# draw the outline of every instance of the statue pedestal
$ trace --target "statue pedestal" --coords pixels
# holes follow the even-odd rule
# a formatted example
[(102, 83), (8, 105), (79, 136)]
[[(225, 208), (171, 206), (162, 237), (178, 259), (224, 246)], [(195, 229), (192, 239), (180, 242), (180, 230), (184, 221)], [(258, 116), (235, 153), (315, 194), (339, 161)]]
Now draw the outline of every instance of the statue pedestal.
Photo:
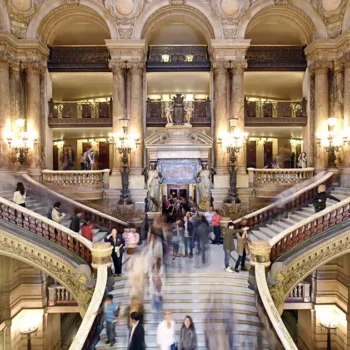
[(168, 130), (174, 129), (178, 130), (181, 129), (181, 130), (183, 129), (188, 130), (192, 128), (192, 125), (188, 123), (180, 124), (173, 124), (169, 123), (167, 124), (166, 124), (165, 128)]

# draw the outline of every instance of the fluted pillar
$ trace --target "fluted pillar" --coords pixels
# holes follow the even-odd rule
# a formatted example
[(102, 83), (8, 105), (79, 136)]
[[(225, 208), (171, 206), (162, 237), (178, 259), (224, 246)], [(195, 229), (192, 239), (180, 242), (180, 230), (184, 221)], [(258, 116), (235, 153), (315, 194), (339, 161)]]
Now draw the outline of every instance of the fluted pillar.
[(20, 76), (21, 70), (21, 66), (20, 61), (16, 60), (11, 63), (10, 86), (11, 99), (10, 103), (11, 115), (11, 120), (13, 121), (20, 118), (24, 117), (23, 101), (23, 97), (21, 87), (21, 80)]
[(224, 154), (225, 150), (217, 143), (222, 134), (228, 131), (228, 124), (227, 101), (227, 75), (229, 66), (229, 62), (214, 62), (213, 66), (214, 78), (214, 105), (215, 127), (215, 137), (214, 141), (215, 155), (215, 166), (217, 174), (222, 174), (227, 173), (227, 162), (225, 162)]
[(27, 131), (29, 135), (34, 136), (35, 134), (36, 141), (36, 145), (32, 151), (30, 163), (30, 168), (33, 170), (41, 170), (41, 132), (41, 97), (40, 78), (41, 72), (45, 69), (45, 65), (41, 62), (37, 61), (27, 62), (24, 65), (26, 69), (26, 89), (27, 93), (26, 106)]
[(10, 89), (9, 66), (9, 56), (5, 53), (0, 53), (0, 141), (0, 167), (5, 168), (7, 164), (7, 146), (6, 141), (4, 136), (5, 128), (9, 127), (10, 115)]
[[(327, 132), (328, 128), (327, 120), (329, 117), (329, 92), (328, 71), (330, 67), (330, 62), (315, 62), (313, 68), (315, 76), (315, 134), (321, 134)], [(316, 171), (320, 171), (324, 170), (328, 168), (328, 155), (325, 149), (321, 146), (315, 145), (316, 152), (315, 153), (315, 165)], [(315, 140), (316, 143), (316, 137)]]
[[(237, 122), (235, 130), (240, 132), (244, 132), (245, 123), (244, 116), (244, 72), (247, 67), (247, 61), (234, 61), (231, 63), (232, 73), (232, 77), (231, 114), (230, 118), (237, 118)], [(246, 165), (246, 157), (245, 146), (243, 146), (241, 150), (237, 155), (236, 168), (237, 166), (238, 173), (245, 173)]]
[(144, 62), (134, 62), (128, 63), (130, 78), (131, 89), (130, 108), (130, 115), (129, 130), (130, 134), (138, 135), (139, 141), (138, 146), (132, 153), (130, 159), (130, 174), (141, 175), (143, 167), (143, 150), (144, 152), (143, 143), (143, 82)]
[[(121, 128), (120, 119), (126, 116), (126, 110), (125, 87), (125, 70), (126, 66), (125, 62), (115, 61), (111, 61), (109, 65), (112, 71), (113, 75), (113, 134), (115, 135), (121, 132)], [(113, 173), (119, 175), (120, 163), (120, 158), (116, 151), (114, 146), (113, 153)]]

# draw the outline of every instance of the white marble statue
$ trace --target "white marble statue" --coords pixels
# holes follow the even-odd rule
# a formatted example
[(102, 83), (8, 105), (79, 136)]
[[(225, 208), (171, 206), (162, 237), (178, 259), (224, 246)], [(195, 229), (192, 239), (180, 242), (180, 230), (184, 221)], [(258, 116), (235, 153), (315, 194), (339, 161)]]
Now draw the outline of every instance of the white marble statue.
[(194, 109), (190, 103), (188, 103), (184, 108), (185, 112), (185, 116), (184, 119), (186, 124), (190, 124), (190, 121), (193, 115), (193, 111)]
[(174, 103), (172, 104), (167, 106), (166, 108), (166, 112), (167, 124), (173, 124), (173, 116), (172, 118), (174, 107)]
[(151, 169), (147, 171), (146, 183), (148, 203), (148, 211), (153, 212), (158, 212), (161, 204), (161, 197), (160, 199), (161, 191), (160, 193), (161, 184), (163, 180), (162, 175), (157, 171), (155, 163), (151, 163), (150, 168)]
[(200, 203), (207, 202), (209, 203), (211, 196), (211, 190), (213, 186), (211, 179), (211, 175), (213, 171), (208, 169), (208, 167), (206, 163), (204, 163), (201, 171), (197, 174), (197, 178), (196, 180), (198, 184), (199, 197), (199, 201)]

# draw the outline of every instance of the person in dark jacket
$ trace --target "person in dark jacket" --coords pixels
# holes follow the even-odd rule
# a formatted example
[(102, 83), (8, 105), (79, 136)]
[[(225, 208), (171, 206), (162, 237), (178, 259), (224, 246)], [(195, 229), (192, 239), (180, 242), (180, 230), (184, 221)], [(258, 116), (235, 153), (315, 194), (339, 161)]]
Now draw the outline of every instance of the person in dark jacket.
[(80, 229), (81, 221), (82, 212), (81, 209), (77, 208), (74, 209), (74, 214), (71, 218), (71, 220), (69, 228), (70, 229), (75, 232), (78, 233), (79, 233)]
[(110, 234), (105, 237), (104, 240), (105, 242), (109, 242), (112, 246), (113, 247), (111, 255), (113, 262), (115, 270), (115, 275), (120, 276), (121, 276), (122, 272), (122, 258), (124, 250), (125, 244), (124, 238), (123, 238), (122, 234), (118, 232), (115, 228), (113, 228)]
[(184, 320), (180, 332), (180, 339), (178, 345), (178, 350), (196, 350), (197, 348), (197, 337), (195, 327), (193, 321), (191, 317), (187, 315)]
[(146, 349), (145, 338), (145, 332), (141, 320), (142, 322), (142, 315), (138, 312), (132, 312), (130, 316), (130, 318), (132, 326), (129, 337), (129, 341), (128, 350), (144, 350)]
[(202, 264), (205, 264), (207, 261), (206, 253), (207, 253), (209, 238), (209, 234), (210, 230), (208, 222), (205, 217), (206, 216), (202, 215), (201, 220), (197, 228), (198, 244), (198, 252), (202, 259)]
[(325, 185), (320, 185), (318, 188), (318, 192), (314, 198), (313, 200), (313, 204), (315, 208), (315, 211), (316, 213), (321, 211), (325, 209), (326, 207), (326, 203), (327, 199), (331, 199), (335, 201), (339, 202), (341, 201), (337, 198), (328, 193), (327, 193)]
[(233, 272), (229, 265), (229, 258), (233, 259), (231, 255), (231, 252), (235, 250), (234, 237), (239, 231), (240, 230), (235, 230), (234, 223), (229, 221), (228, 226), (228, 227), (224, 235), (223, 247), (225, 256), (224, 261), (225, 266), (225, 270), (228, 272)]

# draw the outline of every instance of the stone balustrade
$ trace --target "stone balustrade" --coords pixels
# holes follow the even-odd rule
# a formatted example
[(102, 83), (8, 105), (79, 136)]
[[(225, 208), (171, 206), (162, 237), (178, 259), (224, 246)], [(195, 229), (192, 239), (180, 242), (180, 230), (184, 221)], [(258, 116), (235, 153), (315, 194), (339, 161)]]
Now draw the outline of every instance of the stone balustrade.
[(267, 188), (270, 187), (275, 188), (277, 187), (282, 189), (288, 187), (298, 184), (304, 181), (309, 179), (313, 177), (314, 172), (314, 168), (294, 169), (262, 169), (248, 168), (249, 187), (263, 187)]
[(304, 281), (302, 282), (297, 284), (292, 290), (289, 294), (286, 300), (286, 302), (295, 303), (297, 302), (308, 303), (311, 301), (311, 283), (309, 282)]
[(48, 305), (50, 306), (63, 305), (76, 305), (77, 303), (74, 298), (73, 296), (64, 286), (53, 284), (48, 287)]
[(74, 189), (75, 191), (79, 189), (87, 190), (92, 189), (99, 189), (108, 188), (109, 184), (109, 179), (110, 169), (105, 169), (103, 170), (91, 170), (93, 171), (85, 170), (67, 171), (45, 170), (42, 171), (43, 175), (43, 183), (47, 186), (54, 189)]

